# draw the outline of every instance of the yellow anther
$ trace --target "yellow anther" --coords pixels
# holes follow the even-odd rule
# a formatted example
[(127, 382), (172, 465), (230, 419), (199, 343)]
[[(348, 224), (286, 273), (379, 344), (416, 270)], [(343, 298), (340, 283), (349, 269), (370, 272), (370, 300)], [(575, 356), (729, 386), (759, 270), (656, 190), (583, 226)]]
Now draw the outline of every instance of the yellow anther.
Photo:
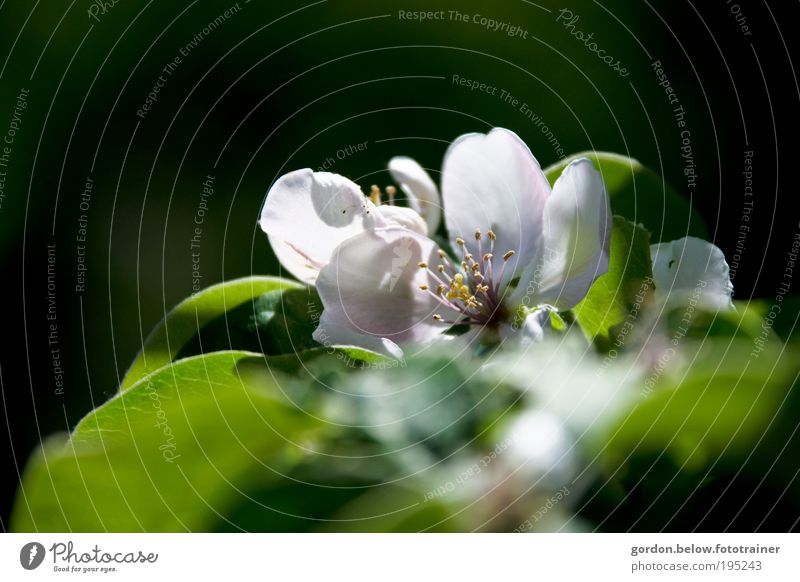
[(443, 250), (439, 249), (438, 252), (439, 257), (443, 259), (447, 258), (447, 255)]
[(442, 317), (438, 314), (434, 314), (433, 317), (433, 319), (438, 321), (442, 321)]
[(436, 291), (437, 295), (441, 296), (444, 292), (446, 288), (447, 287), (443, 284), (439, 284)]
[(425, 291), (429, 289), (429, 286), (427, 284), (423, 284), (418, 287), (422, 290)]
[(421, 263), (418, 263), (418, 267), (422, 269), (427, 269), (428, 266), (427, 263), (423, 262), (419, 262)]
[(437, 269), (440, 273), (444, 273), (445, 271), (445, 266), (440, 264), (441, 265), (438, 265)]
[(475, 234), (475, 238), (476, 240), (480, 240), (481, 238), (481, 231), (480, 229), (476, 229)]
[(493, 254), (489, 253), (487, 253), (483, 255), (483, 261), (485, 262), (489, 262), (493, 258)]
[(511, 250), (508, 250), (503, 256), (503, 260), (506, 261), (515, 255), (515, 251)]
[(471, 253), (467, 253), (464, 258), (465, 261), (473, 261), (473, 256)]
[(460, 246), (464, 246), (465, 242), (463, 238), (459, 237), (457, 238), (456, 239), (456, 244), (458, 244)]
[(389, 185), (384, 189), (389, 197), (394, 197), (397, 191), (395, 186)]
[(380, 188), (376, 185), (372, 185), (371, 188), (370, 194), (369, 196), (373, 203), (380, 206), (381, 198), (381, 193)]
[(472, 272), (474, 273), (478, 271), (480, 267), (479, 263), (473, 263), (472, 267), (471, 268)]
[(495, 233), (491, 230), (490, 229), (487, 233), (488, 238), (493, 241), (497, 238)]

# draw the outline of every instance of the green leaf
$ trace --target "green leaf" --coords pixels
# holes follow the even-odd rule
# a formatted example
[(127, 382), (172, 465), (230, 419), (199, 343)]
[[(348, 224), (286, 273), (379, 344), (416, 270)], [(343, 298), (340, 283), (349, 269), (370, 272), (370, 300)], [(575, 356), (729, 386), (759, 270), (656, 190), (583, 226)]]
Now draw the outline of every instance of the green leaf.
[(552, 185), (564, 169), (571, 161), (583, 157), (589, 158), (601, 173), (607, 188), (613, 213), (618, 214), (636, 223), (641, 223), (652, 232), (652, 242), (657, 242), (674, 240), (689, 235), (696, 236), (708, 240), (709, 234), (700, 216), (683, 197), (676, 192), (658, 175), (642, 165), (635, 159), (614, 153), (587, 151), (569, 157), (545, 169), (545, 174)]
[[(641, 384), (640, 403), (615, 431), (607, 450), (609, 465), (616, 465), (629, 457), (632, 452), (642, 455), (667, 452), (678, 466), (684, 465), (693, 469), (712, 463), (723, 454), (729, 460), (748, 456), (757, 442), (764, 438), (768, 429), (778, 427), (779, 413), (797, 378), (797, 353), (792, 350), (771, 349), (755, 354), (752, 340), (743, 338), (724, 342), (709, 341), (697, 342), (688, 340), (677, 350), (665, 349), (660, 359)], [(796, 429), (796, 417), (788, 418), (792, 430)], [(775, 448), (769, 455), (780, 455), (780, 448)]]
[(242, 492), (274, 484), (305, 454), (320, 423), (294, 407), (283, 390), (264, 369), (264, 356), (245, 352), (224, 352), (182, 360), (156, 371), (95, 410), (80, 422), (70, 439), (49, 440), (28, 464), (12, 518), (12, 528), (17, 531), (194, 531), (211, 529), (229, 509), (247, 500)]
[(618, 216), (614, 216), (611, 239), (609, 270), (595, 282), (586, 296), (574, 309), (576, 320), (588, 338), (594, 341), (600, 349), (610, 349), (612, 343), (621, 332), (620, 326), (625, 325), (627, 319), (634, 318), (638, 312), (651, 297), (653, 289), (649, 234), (645, 229)]
[(177, 355), (177, 359), (203, 353), (232, 349), (259, 352), (269, 355), (294, 354), (320, 346), (311, 336), (317, 326), (323, 307), (314, 288), (303, 287), (298, 289), (283, 289), (266, 292), (223, 313), (205, 324)]
[(120, 386), (120, 390), (125, 390), (146, 375), (170, 363), (187, 343), (195, 337), (203, 326), (237, 307), (251, 305), (254, 298), (266, 293), (300, 289), (304, 287), (298, 283), (275, 277), (248, 277), (215, 285), (187, 298), (168, 313), (148, 337), (141, 351), (130, 367)]

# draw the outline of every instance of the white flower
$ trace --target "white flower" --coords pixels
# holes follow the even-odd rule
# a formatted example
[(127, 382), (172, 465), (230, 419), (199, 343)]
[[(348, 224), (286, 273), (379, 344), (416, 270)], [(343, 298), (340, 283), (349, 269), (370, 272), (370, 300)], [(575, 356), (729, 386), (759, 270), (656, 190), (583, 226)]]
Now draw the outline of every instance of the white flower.
[(672, 304), (694, 302), (710, 310), (727, 309), (733, 308), (732, 298), (733, 286), (729, 277), (729, 267), (721, 250), (712, 243), (693, 237), (685, 237), (670, 242), (651, 245), (651, 255), (653, 263), (653, 278), (658, 296), (661, 300)]
[[(393, 354), (400, 353), (396, 345), (429, 341), (441, 336), (453, 324), (468, 324), (474, 331), (466, 336), (486, 335), (498, 339), (539, 339), (549, 319), (549, 312), (573, 308), (608, 267), (611, 219), (607, 193), (601, 177), (585, 157), (568, 164), (552, 189), (534, 156), (515, 133), (498, 127), (487, 134), (467, 134), (458, 138), (446, 152), (442, 173), (442, 207), (437, 187), (421, 166), (408, 157), (392, 158), (388, 168), (408, 198), (410, 208), (380, 204), (380, 192), (374, 190), (368, 200), (354, 183), (338, 175), (301, 170), (284, 176), (269, 191), (260, 222), (283, 266), (298, 278), (317, 287), (324, 309), (315, 338), (324, 343), (356, 345)], [(453, 255), (432, 241), (443, 213)]]

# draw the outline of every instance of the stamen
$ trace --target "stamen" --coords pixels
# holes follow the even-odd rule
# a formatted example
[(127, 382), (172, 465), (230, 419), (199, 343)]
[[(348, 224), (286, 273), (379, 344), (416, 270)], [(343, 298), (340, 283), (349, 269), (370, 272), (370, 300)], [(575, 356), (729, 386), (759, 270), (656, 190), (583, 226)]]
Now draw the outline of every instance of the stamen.
[(423, 262), (419, 262), (421, 263), (418, 263), (418, 267), (422, 269), (427, 269), (428, 267), (427, 263)]
[(509, 249), (503, 256), (503, 264), (500, 271), (499, 276), (496, 281), (494, 285), (494, 292), (498, 294), (500, 285), (503, 280), (506, 267), (510, 258), (515, 255), (515, 251)]
[(432, 318), (438, 321), (442, 321), (442, 317), (438, 314), (434, 314)]
[[(510, 250), (502, 255), (503, 263), (499, 278), (495, 277), (493, 272), (494, 254), (494, 244), (497, 239), (496, 233), (490, 229), (485, 233), (478, 227), (474, 231), (475, 247), (469, 247), (461, 236), (454, 238), (454, 255), (450, 256), (443, 249), (437, 249), (440, 262), (433, 271), (426, 263), (419, 263), (419, 267), (427, 269), (433, 278), (431, 287), (421, 284), (420, 289), (428, 293), (448, 309), (460, 314), (455, 321), (448, 321), (437, 315), (436, 320), (448, 324), (492, 325), (498, 311), (502, 310), (501, 299), (498, 295), (500, 284), (503, 280), (506, 266), (510, 258), (516, 255), (516, 251)], [(485, 236), (489, 243), (487, 250), (483, 245)], [(470, 250), (477, 251), (474, 255)]]
[(395, 197), (397, 191), (395, 186), (391, 185), (387, 185), (389, 186), (386, 186), (385, 191), (388, 196), (390, 205), (394, 205), (394, 201)]
[(370, 194), (369, 196), (373, 203), (378, 207), (381, 203), (381, 192), (379, 186), (372, 184)]

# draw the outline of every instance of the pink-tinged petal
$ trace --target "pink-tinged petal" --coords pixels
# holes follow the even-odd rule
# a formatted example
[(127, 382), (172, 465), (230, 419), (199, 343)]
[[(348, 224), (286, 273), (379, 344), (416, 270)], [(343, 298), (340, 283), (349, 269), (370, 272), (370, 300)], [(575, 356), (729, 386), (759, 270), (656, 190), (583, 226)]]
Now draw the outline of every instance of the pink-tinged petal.
[[(382, 205), (377, 207), (370, 214), (370, 219), (368, 219), (368, 228), (394, 225), (401, 226), (424, 236), (428, 233), (426, 224), (417, 212), (409, 208), (389, 205)], [(373, 216), (381, 216), (383, 224), (377, 224), (372, 220)]]
[(272, 247), (281, 264), (294, 276), (305, 283), (313, 284), (321, 267), (327, 264), (335, 247), (344, 240), (364, 230), (364, 218), (373, 205), (365, 198), (357, 185), (344, 177), (325, 172), (313, 172), (309, 169), (301, 169), (282, 176), (270, 189), (261, 211), (260, 226), (268, 236)]
[(438, 313), (445, 319), (451, 319), (454, 314), (442, 306), (434, 295), (420, 289), (420, 285), (428, 285), (432, 291), (436, 289), (436, 282), (427, 271), (418, 267), (421, 262), (432, 264), (437, 256), (435, 243), (429, 239), (405, 228), (393, 226), (366, 231), (347, 240), (337, 247), (329, 264), (322, 269), (317, 280), (317, 288), (323, 304), (326, 321), (352, 330), (360, 334), (388, 339), (397, 344), (426, 341), (441, 334), (448, 326), (434, 319), (433, 315)]
[(722, 251), (714, 244), (695, 237), (685, 237), (674, 241), (652, 245), (651, 254), (653, 265), (653, 276), (658, 295), (666, 300), (673, 301), (687, 302), (694, 299), (710, 309), (728, 309), (733, 307), (732, 299), (733, 287), (729, 277), (729, 268)]
[(352, 346), (370, 350), (396, 359), (403, 359), (403, 350), (389, 339), (360, 333), (348, 325), (332, 321), (327, 311), (322, 314), (317, 328), (312, 335), (313, 339), (324, 346), (329, 348), (335, 346)]
[(551, 304), (562, 310), (570, 309), (584, 297), (595, 280), (608, 271), (612, 220), (607, 192), (601, 176), (588, 159), (582, 158), (572, 162), (565, 168), (555, 184), (545, 206), (543, 230), (543, 243), (540, 254), (535, 262), (526, 269), (512, 297), (512, 302), (521, 303), (531, 307), (540, 304)]
[(511, 131), (497, 128), (485, 135), (477, 133), (464, 135), (455, 140), (445, 155), (442, 177), (442, 194), (444, 203), (446, 223), (451, 241), (460, 236), (467, 241), (470, 252), (477, 255), (477, 246), (473, 235), (478, 228), (484, 233), (490, 229), (496, 233), (495, 256), (513, 249), (516, 253), (509, 261), (504, 275), (505, 282), (520, 275), (522, 269), (534, 260), (539, 249), (544, 207), (550, 191), (550, 187), (537, 161), (523, 141)]
[(423, 218), (427, 226), (427, 234), (432, 235), (436, 232), (440, 222), (442, 212), (440, 195), (436, 185), (427, 172), (414, 159), (403, 156), (399, 156), (391, 159), (388, 166), (391, 174), (408, 198), (409, 206)]

